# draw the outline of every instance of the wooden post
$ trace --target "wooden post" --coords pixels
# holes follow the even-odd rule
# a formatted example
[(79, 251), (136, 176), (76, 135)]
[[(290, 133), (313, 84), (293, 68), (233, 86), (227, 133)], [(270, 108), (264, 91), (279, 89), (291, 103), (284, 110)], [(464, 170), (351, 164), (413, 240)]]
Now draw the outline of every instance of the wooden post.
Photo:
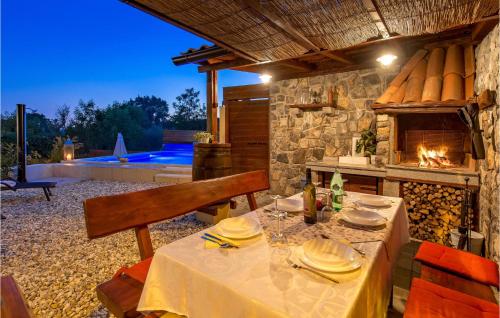
[(218, 101), (217, 86), (218, 82), (217, 75), (217, 70), (211, 70), (206, 73), (207, 75), (207, 106), (206, 104), (207, 110), (207, 131), (211, 132), (214, 137), (213, 142), (217, 142), (218, 138), (217, 137), (218, 128), (217, 119)]

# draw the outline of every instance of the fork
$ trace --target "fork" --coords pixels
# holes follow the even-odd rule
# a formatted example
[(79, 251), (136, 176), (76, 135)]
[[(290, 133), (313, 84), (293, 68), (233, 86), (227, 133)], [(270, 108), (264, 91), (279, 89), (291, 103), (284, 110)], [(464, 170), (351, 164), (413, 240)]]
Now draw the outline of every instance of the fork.
[(298, 270), (302, 269), (308, 271), (317, 275), (328, 280), (338, 284), (340, 282), (324, 274), (317, 271), (311, 269), (307, 267), (302, 266), (295, 263), (291, 260), (288, 257), (287, 260), (286, 260), (289, 265), (295, 269), (299, 269)]
[(208, 241), (218, 244), (221, 248), (233, 248), (234, 246), (226, 242), (227, 243), (221, 243), (217, 241), (207, 237), (203, 236), (201, 236), (202, 239)]

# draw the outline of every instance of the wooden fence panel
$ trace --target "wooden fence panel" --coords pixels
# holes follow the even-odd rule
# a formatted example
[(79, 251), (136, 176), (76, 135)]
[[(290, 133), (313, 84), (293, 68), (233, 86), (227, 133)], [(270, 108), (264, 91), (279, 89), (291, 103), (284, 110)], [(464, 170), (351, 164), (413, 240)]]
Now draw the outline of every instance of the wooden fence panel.
[(199, 131), (193, 130), (164, 130), (163, 135), (163, 142), (164, 144), (173, 143), (192, 143), (194, 140), (193, 135)]
[(226, 142), (231, 143), (231, 155), (232, 159), (233, 173), (262, 169), (269, 170), (269, 87), (266, 85), (248, 85), (246, 86), (224, 88), (224, 102), (226, 110), (225, 118), (226, 122)]

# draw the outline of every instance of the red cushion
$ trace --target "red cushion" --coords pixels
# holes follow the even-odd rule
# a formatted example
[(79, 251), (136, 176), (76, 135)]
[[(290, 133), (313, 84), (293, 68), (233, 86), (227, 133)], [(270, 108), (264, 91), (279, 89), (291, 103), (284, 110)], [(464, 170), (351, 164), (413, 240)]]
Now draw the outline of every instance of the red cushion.
[(411, 290), (406, 305), (404, 318), (484, 318), (499, 318), (499, 305), (453, 290), (429, 282), (415, 277), (412, 282)]
[(149, 270), (150, 264), (151, 266), (152, 257), (150, 257), (128, 268), (124, 267), (119, 270), (115, 273), (114, 277), (120, 276), (120, 275), (124, 274), (144, 284)]
[(498, 286), (499, 284), (499, 275), (497, 263), (471, 253), (444, 246), (439, 244), (424, 241), (420, 246), (415, 258), (417, 260), (430, 266), (446, 270), (481, 283), (489, 285)]

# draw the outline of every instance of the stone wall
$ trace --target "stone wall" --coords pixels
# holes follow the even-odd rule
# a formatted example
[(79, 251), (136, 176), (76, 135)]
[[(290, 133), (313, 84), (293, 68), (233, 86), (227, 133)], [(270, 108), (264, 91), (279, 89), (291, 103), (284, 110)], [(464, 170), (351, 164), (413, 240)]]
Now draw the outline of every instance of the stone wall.
[(496, 105), (488, 108), (481, 112), (481, 127), (484, 131), (483, 136), (486, 152), (486, 160), (480, 160), (480, 174), (481, 178), (480, 201), (480, 231), (485, 235), (486, 249), (487, 256), (500, 263), (499, 211), (500, 197), (499, 185), (500, 187), (500, 109), (500, 78), (499, 57), (500, 51), (499, 36), (500, 36), (498, 24), (493, 31), (479, 44), (475, 51), (476, 59), (476, 74), (475, 89), (476, 93), (480, 93), (485, 89), (489, 89), (497, 92), (496, 101)]
[[(351, 152), (352, 137), (359, 136), (362, 131), (375, 125), (375, 116), (370, 106), (374, 100), (380, 96), (385, 89), (387, 84), (397, 73), (398, 69), (371, 69), (365, 70), (319, 76), (307, 78), (286, 80), (273, 83), (270, 92), (271, 132), (270, 136), (271, 168), (271, 190), (288, 195), (297, 192), (301, 186), (300, 182), (305, 176), (305, 162), (310, 161), (318, 161), (326, 157), (335, 157), (346, 155)], [(288, 105), (301, 103), (301, 94), (307, 89), (321, 93), (323, 102), (327, 101), (328, 91), (331, 87), (338, 92), (338, 108), (327, 107), (316, 111), (291, 108)]]

